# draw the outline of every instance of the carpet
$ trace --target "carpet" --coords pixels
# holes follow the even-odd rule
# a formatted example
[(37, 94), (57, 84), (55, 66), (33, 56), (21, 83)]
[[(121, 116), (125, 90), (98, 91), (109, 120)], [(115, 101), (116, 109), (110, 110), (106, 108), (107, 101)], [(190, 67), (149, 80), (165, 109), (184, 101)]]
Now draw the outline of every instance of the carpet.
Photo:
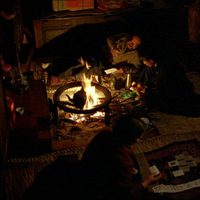
[(99, 130), (106, 126), (103, 120), (95, 120), (91, 121), (87, 120), (89, 121), (84, 123), (80, 123), (74, 124), (69, 122), (61, 121), (58, 128), (56, 129), (55, 136), (52, 140), (52, 150), (55, 151), (64, 149), (68, 148), (81, 147), (86, 147), (88, 143), (89, 143)]
[[(53, 150), (59, 150), (67, 148), (76, 147), (83, 147), (85, 148), (88, 144), (98, 132), (100, 130), (105, 127), (105, 123), (101, 120), (102, 121), (94, 121), (87, 124), (86, 123), (74, 125), (70, 127), (64, 126), (64, 124), (63, 123), (62, 128), (59, 129), (59, 138), (55, 139), (52, 140), (52, 146)], [(154, 125), (150, 124), (149, 126), (142, 135), (142, 138), (146, 138), (144, 139), (151, 138), (157, 136), (161, 135), (160, 134), (158, 130)]]
[(24, 191), (32, 185), (35, 178), (39, 172), (47, 166), (52, 164), (56, 159), (60, 157), (64, 157), (68, 159), (80, 159), (84, 150), (84, 148), (78, 147), (74, 148), (71, 148), (46, 154), (45, 154), (38, 156), (26, 158), (15, 158), (9, 159), (6, 165), (1, 172), (2, 187), (0, 190), (2, 190), (1, 195), (3, 195), (2, 199), (11, 200), (21, 200)]
[(161, 112), (151, 112), (150, 114), (149, 112), (149, 117), (152, 123), (158, 130), (161, 136), (162, 135), (166, 135), (183, 134), (188, 134), (196, 132), (200, 132), (200, 117), (188, 117), (180, 115), (174, 115)]
[(168, 196), (175, 197), (182, 200), (189, 200), (200, 199), (200, 189), (199, 191), (200, 183), (200, 142), (200, 132), (195, 132), (188, 134), (180, 134), (160, 136), (140, 141), (136, 144), (132, 146), (135, 153), (141, 169), (142, 176), (145, 177), (150, 174), (149, 166), (156, 166), (161, 173), (163, 178), (149, 188), (149, 190), (154, 192), (163, 194)]
[[(54, 162), (58, 157), (63, 156), (67, 156), (76, 155), (77, 159), (80, 159), (86, 147), (74, 147), (63, 150), (57, 151), (51, 153), (45, 154), (39, 156), (26, 158), (13, 158), (8, 160), (7, 164), (4, 169), (2, 175), (4, 195), (4, 199), (9, 200), (20, 200), (23, 193), (33, 182), (38, 173), (46, 166)], [(161, 150), (164, 148), (164, 152), (169, 152), (165, 148), (169, 146), (178, 142), (186, 142), (195, 140), (196, 141), (200, 141), (200, 132), (193, 132), (195, 133), (185, 134), (168, 135), (152, 136), (153, 137), (143, 139), (143, 138), (134, 145), (132, 147), (140, 164), (141, 168), (141, 172), (144, 177), (149, 173), (148, 169), (149, 165), (148, 161), (157, 156), (156, 152)], [(160, 152), (159, 155), (163, 155)]]

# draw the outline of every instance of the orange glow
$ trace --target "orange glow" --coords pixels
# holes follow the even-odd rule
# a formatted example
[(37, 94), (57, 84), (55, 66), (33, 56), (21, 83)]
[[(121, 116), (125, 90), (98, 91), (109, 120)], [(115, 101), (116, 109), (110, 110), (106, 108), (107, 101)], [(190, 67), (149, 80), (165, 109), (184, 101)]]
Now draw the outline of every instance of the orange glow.
[[(100, 100), (101, 95), (96, 92), (96, 90), (95, 86), (92, 86), (92, 81), (97, 82), (98, 82), (98, 76), (91, 75), (90, 77), (87, 77), (85, 73), (83, 73), (81, 80), (83, 88), (86, 94), (86, 102), (83, 108), (83, 110), (89, 110), (93, 108), (97, 105), (101, 103)], [(71, 119), (77, 122), (82, 122), (86, 120), (86, 118), (84, 114), (71, 114)], [(81, 57), (79, 60), (82, 65), (86, 65), (84, 66), (88, 69), (92, 68), (91, 67), (86, 60), (85, 62)], [(89, 117), (103, 117), (104, 115), (104, 113), (99, 111)]]
[(88, 78), (84, 75), (86, 74), (83, 74), (82, 84), (85, 92), (86, 92), (86, 102), (84, 106), (84, 109), (91, 109), (100, 102), (98, 100), (98, 95), (97, 95), (95, 86), (93, 86), (91, 85), (92, 81), (92, 77)]

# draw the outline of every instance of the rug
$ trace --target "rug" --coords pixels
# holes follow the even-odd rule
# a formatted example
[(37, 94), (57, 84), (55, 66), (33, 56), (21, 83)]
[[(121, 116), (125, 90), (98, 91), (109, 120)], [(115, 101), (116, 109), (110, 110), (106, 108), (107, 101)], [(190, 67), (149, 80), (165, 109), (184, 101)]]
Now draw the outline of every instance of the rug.
[(188, 134), (180, 134), (161, 136), (141, 141), (134, 145), (133, 148), (134, 152), (136, 152), (136, 157), (138, 161), (141, 168), (141, 172), (143, 177), (149, 176), (150, 172), (149, 167), (154, 166), (161, 172), (162, 178), (155, 184), (148, 188), (150, 191), (163, 194), (168, 196), (175, 197), (182, 200), (192, 200), (200, 198), (200, 189), (199, 191), (200, 183), (200, 142), (200, 135), (199, 137), (200, 132), (195, 132)]
[(76, 124), (68, 122), (63, 121), (60, 123), (58, 128), (57, 128), (52, 140), (52, 149), (53, 151), (57, 151), (59, 150), (77, 147), (83, 147), (85, 148), (92, 139), (97, 133), (98, 131), (104, 127), (105, 127), (105, 124), (103, 120), (97, 120), (89, 121), (82, 123), (76, 123)]
[(38, 173), (48, 165), (51, 165), (57, 158), (61, 157), (77, 159), (80, 159), (84, 150), (84, 148), (78, 147), (74, 148), (71, 148), (63, 150), (45, 154), (38, 156), (26, 158), (15, 158), (9, 159), (6, 166), (2, 169), (1, 174), (2, 188), (0, 188), (2, 197), (2, 199), (11, 200), (21, 200), (22, 196), (26, 189), (30, 187), (33, 183), (34, 180)]
[[(88, 144), (93, 138), (101, 129), (106, 127), (105, 123), (104, 118), (99, 118), (101, 119), (89, 119), (83, 123), (78, 123), (74, 124), (68, 120), (62, 120), (59, 125), (57, 129), (56, 127), (54, 132), (56, 133), (52, 133), (53, 137), (52, 142), (52, 147), (53, 151), (69, 148), (74, 147), (86, 147)], [(144, 118), (148, 121), (148, 127), (144, 132), (141, 137), (146, 139), (161, 135), (160, 134), (159, 131), (151, 122), (148, 118)], [(108, 126), (111, 126), (117, 115), (116, 113), (112, 114), (110, 118), (111, 124)]]
[(184, 134), (189, 134), (195, 132), (200, 132), (200, 117), (188, 117), (180, 115), (174, 115), (161, 112), (151, 112), (150, 114), (149, 112), (149, 117), (152, 122), (152, 123), (158, 130), (161, 135), (165, 135)]

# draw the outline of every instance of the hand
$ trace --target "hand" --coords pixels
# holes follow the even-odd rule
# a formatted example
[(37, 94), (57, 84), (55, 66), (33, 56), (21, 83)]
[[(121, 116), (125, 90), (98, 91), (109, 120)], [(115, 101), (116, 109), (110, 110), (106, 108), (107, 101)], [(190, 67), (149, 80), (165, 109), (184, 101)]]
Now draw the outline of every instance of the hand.
[(146, 188), (151, 184), (156, 182), (157, 181), (161, 178), (162, 178), (161, 174), (155, 175), (152, 174), (150, 175), (146, 178), (144, 180), (142, 183), (143, 187)]
[(143, 64), (150, 68), (156, 67), (157, 64), (156, 61), (155, 61), (151, 59), (144, 59), (143, 62)]
[(115, 49), (112, 49), (111, 52), (113, 56), (118, 56), (120, 54), (119, 50)]

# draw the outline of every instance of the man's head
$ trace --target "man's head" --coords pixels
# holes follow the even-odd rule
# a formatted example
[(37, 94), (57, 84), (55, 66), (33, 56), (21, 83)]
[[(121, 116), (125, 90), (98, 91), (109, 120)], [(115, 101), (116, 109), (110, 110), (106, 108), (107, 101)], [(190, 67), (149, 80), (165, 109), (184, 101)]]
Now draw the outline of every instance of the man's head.
[(116, 140), (122, 144), (129, 144), (129, 145), (135, 142), (142, 134), (146, 128), (146, 125), (141, 120), (137, 119), (130, 115), (122, 115), (115, 123), (113, 126), (113, 135)]
[(131, 39), (131, 40), (128, 41), (127, 45), (128, 49), (135, 49), (139, 47), (142, 43), (142, 41), (140, 37), (136, 35), (133, 35)]

